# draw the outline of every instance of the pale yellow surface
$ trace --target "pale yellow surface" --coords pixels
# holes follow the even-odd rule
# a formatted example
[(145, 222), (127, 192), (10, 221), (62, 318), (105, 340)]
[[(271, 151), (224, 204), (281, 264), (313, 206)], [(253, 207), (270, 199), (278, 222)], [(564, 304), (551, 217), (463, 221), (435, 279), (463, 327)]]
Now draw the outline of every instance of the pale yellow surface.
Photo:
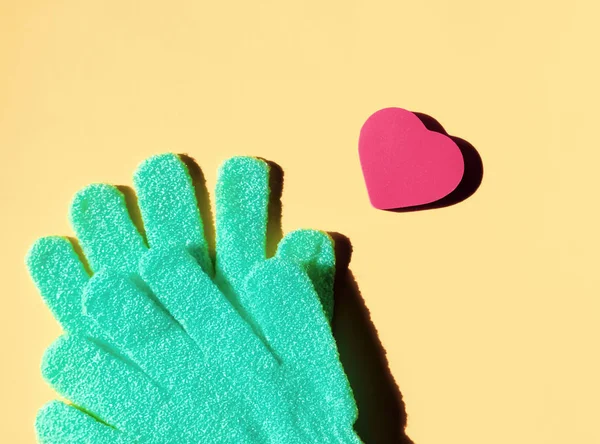
[[(211, 190), (219, 162), (234, 154), (258, 155), (279, 163), (285, 172), (283, 228), (313, 227), (345, 233), (356, 248), (351, 265), (389, 359), (391, 370), (404, 396), (409, 417), (407, 433), (417, 444), (600, 443), (600, 257), (598, 165), (600, 161), (598, 31), (599, 2), (590, 0), (485, 2), (477, 0), (393, 1), (370, 0), (250, 1), (48, 1), (0, 0), (0, 192), (1, 199), (0, 442), (34, 443), (32, 422), (37, 408), (55, 396), (39, 376), (40, 355), (60, 331), (27, 276), (22, 260), (31, 242), (45, 234), (71, 234), (66, 212), (73, 193), (94, 180), (130, 185), (133, 169), (146, 156), (167, 151), (187, 152), (201, 164)], [(398, 106), (434, 115), (451, 133), (469, 140), (480, 152), (486, 170), (480, 190), (467, 201), (449, 208), (401, 215), (370, 208), (357, 157), (357, 137), (361, 124), (373, 112), (385, 106)]]

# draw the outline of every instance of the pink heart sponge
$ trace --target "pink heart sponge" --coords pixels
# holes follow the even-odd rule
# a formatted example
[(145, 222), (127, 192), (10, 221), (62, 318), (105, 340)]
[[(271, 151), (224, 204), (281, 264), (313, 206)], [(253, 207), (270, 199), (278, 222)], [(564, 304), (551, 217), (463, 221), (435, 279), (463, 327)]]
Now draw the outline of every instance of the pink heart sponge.
[(376, 112), (368, 118), (361, 130), (359, 140), (359, 156), (371, 204), (376, 208), (385, 210), (419, 206), (437, 201), (448, 195), (459, 185), (464, 173), (464, 160), (461, 151), (455, 142), (447, 135), (428, 130), (419, 118), (411, 112), (400, 108), (385, 108)]

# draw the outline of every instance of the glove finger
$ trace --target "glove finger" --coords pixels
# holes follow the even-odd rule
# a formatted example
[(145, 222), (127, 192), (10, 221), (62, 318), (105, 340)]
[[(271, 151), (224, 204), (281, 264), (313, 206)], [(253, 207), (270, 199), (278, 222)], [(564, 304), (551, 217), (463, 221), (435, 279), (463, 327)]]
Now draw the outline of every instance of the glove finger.
[(276, 256), (288, 261), (295, 262), (303, 268), (312, 282), (315, 290), (318, 295), (325, 314), (330, 324), (333, 316), (334, 296), (335, 261), (335, 254), (333, 240), (327, 233), (315, 230), (300, 229), (289, 233), (279, 243)]
[(218, 172), (216, 188), (216, 266), (218, 283), (226, 290), (227, 295), (235, 303), (245, 277), (255, 264), (266, 258), (266, 238), (268, 218), (269, 184), (269, 165), (260, 159), (249, 157), (234, 157), (222, 164)]
[[(186, 250), (179, 248), (172, 248), (168, 250), (150, 250), (142, 260), (140, 268), (142, 276), (158, 300), (185, 330), (201, 350), (211, 373), (221, 379), (221, 387), (226, 384), (223, 394), (234, 393), (243, 404), (247, 415), (257, 424), (272, 433), (272, 442), (289, 442), (285, 437), (292, 436), (293, 418), (282, 419), (289, 413), (289, 407), (280, 390), (281, 369), (276, 358), (253, 331), (209, 277)], [(273, 412), (279, 412), (274, 417)]]
[(250, 372), (274, 366), (276, 362), (260, 340), (235, 310), (231, 304), (188, 252), (180, 248), (172, 248), (167, 250), (159, 250), (151, 249), (142, 260), (140, 268), (142, 277), (158, 300), (186, 331), (203, 352), (208, 362), (219, 361), (220, 357), (227, 357), (227, 365), (238, 367), (247, 366), (246, 370)]
[(190, 172), (179, 156), (170, 153), (151, 157), (142, 163), (138, 168), (134, 176), (134, 183), (149, 245), (153, 248), (163, 248), (172, 245), (186, 246), (190, 252), (194, 256), (209, 275), (213, 273), (212, 263), (209, 257), (208, 247), (204, 234), (204, 228)]
[[(171, 398), (177, 398), (189, 408), (194, 404), (195, 426), (207, 436), (231, 434), (230, 442), (246, 441), (240, 438), (251, 432), (240, 430), (239, 418), (245, 414), (245, 406), (240, 403), (239, 396), (226, 396), (231, 384), (223, 379), (222, 375), (205, 355), (194, 341), (182, 328), (155, 300), (148, 287), (134, 278), (115, 272), (104, 270), (95, 275), (86, 287), (84, 298), (84, 308), (86, 315), (92, 318), (125, 356), (130, 359), (147, 375), (165, 389)], [(210, 350), (214, 355), (222, 352), (213, 346)], [(203, 341), (206, 346), (215, 341)], [(192, 430), (192, 425), (187, 425), (188, 432)], [(198, 322), (207, 322), (204, 317)]]
[(126, 444), (134, 442), (112, 427), (102, 423), (77, 408), (58, 401), (51, 401), (39, 410), (36, 420), (35, 426), (38, 442), (42, 444), (70, 444), (74, 443), (93, 444)]
[(92, 277), (84, 292), (84, 312), (104, 333), (122, 354), (137, 364), (145, 374), (169, 391), (200, 381), (202, 375), (207, 373), (203, 358), (192, 340), (170, 316), (154, 301), (149, 289), (135, 282), (132, 276), (108, 270), (103, 270)]
[(52, 236), (38, 239), (28, 252), (26, 260), (28, 270), (44, 301), (65, 331), (85, 335), (94, 335), (96, 331), (89, 321), (81, 314), (81, 300), (84, 287), (89, 279), (88, 274), (69, 240), (62, 237)]
[(290, 380), (297, 381), (294, 388), (300, 391), (296, 397), (303, 405), (303, 411), (320, 412), (323, 418), (332, 418), (334, 428), (341, 426), (352, 427), (356, 419), (357, 412), (351, 389), (339, 359), (335, 341), (317, 295), (309, 278), (299, 265), (278, 258), (272, 258), (257, 266), (248, 277), (243, 295), (247, 300), (250, 316), (255, 319), (270, 347), (277, 355), (291, 374)]
[(93, 271), (109, 268), (127, 272), (135, 273), (141, 256), (147, 249), (143, 239), (134, 224), (128, 212), (124, 195), (115, 187), (104, 184), (93, 184), (83, 189), (76, 194), (70, 209), (70, 217), (72, 225), (88, 261)]
[(144, 428), (151, 428), (163, 401), (160, 390), (149, 378), (140, 371), (88, 340), (77, 336), (65, 335), (56, 340), (47, 350), (43, 357), (42, 372), (44, 379), (62, 395), (93, 415), (127, 433), (135, 434)]

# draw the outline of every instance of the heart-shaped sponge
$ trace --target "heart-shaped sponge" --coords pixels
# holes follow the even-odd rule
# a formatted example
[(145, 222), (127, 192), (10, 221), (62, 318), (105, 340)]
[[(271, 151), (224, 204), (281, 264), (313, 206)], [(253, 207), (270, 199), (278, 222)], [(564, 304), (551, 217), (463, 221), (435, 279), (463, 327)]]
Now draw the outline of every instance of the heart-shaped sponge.
[(428, 130), (418, 117), (411, 112), (400, 108), (386, 108), (376, 112), (367, 119), (360, 132), (359, 145), (359, 154), (363, 172), (371, 204), (376, 208), (385, 210), (419, 206), (437, 201), (451, 193), (459, 185), (464, 173), (464, 161), (461, 151), (454, 141), (446, 135)]

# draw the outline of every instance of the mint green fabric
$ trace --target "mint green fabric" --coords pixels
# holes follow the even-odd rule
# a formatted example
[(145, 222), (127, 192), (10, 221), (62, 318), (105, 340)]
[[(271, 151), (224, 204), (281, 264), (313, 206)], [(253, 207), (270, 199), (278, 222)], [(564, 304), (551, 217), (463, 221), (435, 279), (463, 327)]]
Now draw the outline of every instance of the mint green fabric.
[(121, 433), (114, 428), (100, 422), (84, 412), (74, 407), (59, 401), (52, 401), (39, 410), (36, 420), (36, 426), (39, 441), (43, 443), (66, 443), (91, 444), (132, 444), (134, 441), (129, 440)]
[[(143, 442), (359, 442), (352, 429), (357, 410), (328, 325), (333, 307), (333, 277), (335, 262), (331, 238), (321, 232), (306, 229), (291, 233), (281, 241), (276, 259), (265, 260), (268, 193), (268, 164), (256, 158), (232, 158), (220, 169), (216, 199), (217, 255), (215, 268), (210, 259), (192, 181), (183, 162), (174, 154), (151, 157), (138, 169), (134, 180), (148, 245), (129, 217), (123, 196), (115, 187), (94, 184), (78, 193), (71, 208), (71, 220), (94, 276), (91, 280), (69, 241), (56, 236), (39, 240), (28, 254), (28, 268), (44, 299), (67, 333), (50, 348), (44, 360), (44, 375), (55, 388), (78, 406), (100, 419), (104, 424), (76, 409), (62, 415), (39, 415), (37, 425), (40, 442), (72, 442), (74, 436), (84, 443), (85, 433), (98, 434), (98, 443), (107, 436)], [(273, 282), (272, 289), (261, 287), (262, 282)]]
[(331, 321), (333, 314), (333, 286), (334, 282), (333, 277), (335, 270), (335, 255), (333, 241), (330, 237), (321, 231), (304, 229), (291, 232), (286, 235), (279, 244), (276, 255), (281, 258), (290, 260), (301, 265), (309, 276), (318, 295), (327, 319)]

